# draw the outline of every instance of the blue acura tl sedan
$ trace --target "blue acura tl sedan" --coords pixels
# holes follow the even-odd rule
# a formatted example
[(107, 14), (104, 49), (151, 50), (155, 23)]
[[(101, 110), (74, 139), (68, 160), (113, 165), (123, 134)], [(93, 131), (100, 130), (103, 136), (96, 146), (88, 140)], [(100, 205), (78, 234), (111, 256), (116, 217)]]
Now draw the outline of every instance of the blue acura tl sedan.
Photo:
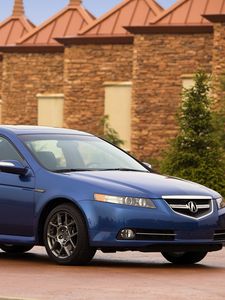
[(98, 250), (105, 252), (127, 251), (160, 252), (169, 261), (176, 264), (191, 264), (196, 263), (203, 259), (208, 252), (220, 250), (225, 244), (225, 202), (221, 195), (210, 189), (195, 183), (154, 173), (151, 168), (138, 161), (123, 151), (103, 140), (87, 133), (72, 130), (29, 126), (0, 126), (0, 248), (4, 251), (10, 253), (22, 253), (28, 251), (35, 245), (45, 246), (47, 252), (51, 259), (60, 264), (84, 264), (90, 261)]

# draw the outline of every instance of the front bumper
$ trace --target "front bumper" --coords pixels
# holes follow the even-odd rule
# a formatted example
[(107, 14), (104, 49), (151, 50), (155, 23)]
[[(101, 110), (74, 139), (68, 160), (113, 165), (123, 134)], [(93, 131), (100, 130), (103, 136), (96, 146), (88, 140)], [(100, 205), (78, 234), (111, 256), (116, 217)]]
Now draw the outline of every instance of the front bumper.
[[(90, 246), (107, 251), (111, 249), (112, 251), (117, 250), (162, 251), (170, 249), (175, 249), (172, 251), (182, 251), (182, 249), (195, 249), (207, 251), (213, 251), (220, 250), (225, 244), (225, 209), (218, 211), (215, 203), (211, 214), (199, 220), (180, 215), (174, 212), (165, 204), (163, 200), (157, 200), (157, 209), (138, 208), (106, 203), (100, 203), (93, 201), (82, 201), (82, 208), (86, 215), (90, 242)], [(133, 240), (123, 240), (118, 238), (118, 233), (125, 228), (133, 229), (137, 233), (144, 233), (141, 237), (137, 234)]]

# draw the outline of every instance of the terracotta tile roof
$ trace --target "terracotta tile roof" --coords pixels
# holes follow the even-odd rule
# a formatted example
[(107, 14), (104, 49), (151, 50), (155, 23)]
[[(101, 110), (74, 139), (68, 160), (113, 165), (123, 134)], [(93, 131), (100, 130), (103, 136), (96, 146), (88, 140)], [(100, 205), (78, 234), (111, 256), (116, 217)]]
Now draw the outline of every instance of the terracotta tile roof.
[(30, 33), (21, 39), (18, 44), (22, 45), (31, 46), (57, 46), (61, 45), (53, 38), (62, 37), (73, 36), (77, 34), (79, 30), (83, 29), (83, 28), (91, 23), (95, 19), (86, 9), (82, 7), (81, 2), (83, 1), (77, 0), (70, 0), (69, 4), (65, 8), (48, 20), (39, 26)]
[(202, 16), (203, 15), (225, 14), (225, 0), (180, 0), (163, 13), (162, 15), (150, 23), (156, 25), (160, 25), (164, 26), (169, 25), (208, 25), (211, 23)]
[(24, 16), (24, 11), (23, 0), (15, 0), (14, 5), (13, 13), (11, 17), (8, 18), (0, 24), (0, 46), (2, 47), (11, 45), (15, 45), (20, 38), (21, 38), (32, 30), (33, 30), (35, 26)]
[(129, 35), (129, 33), (122, 27), (127, 26), (147, 25), (151, 20), (156, 18), (161, 12), (162, 14), (163, 8), (154, 0), (125, 0), (110, 11), (101, 17), (89, 26), (83, 30), (79, 32), (79, 35), (98, 36), (104, 36), (108, 35), (112, 36), (125, 35)]

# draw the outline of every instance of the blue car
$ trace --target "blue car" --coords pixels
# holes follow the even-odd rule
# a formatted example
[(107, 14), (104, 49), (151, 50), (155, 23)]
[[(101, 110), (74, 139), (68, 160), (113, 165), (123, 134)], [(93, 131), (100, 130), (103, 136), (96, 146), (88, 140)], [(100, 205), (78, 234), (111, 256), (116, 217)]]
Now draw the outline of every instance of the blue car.
[(153, 172), (149, 166), (138, 161), (123, 151), (103, 140), (87, 133), (71, 130), (32, 126), (0, 126), (0, 248), (4, 251), (10, 253), (22, 253), (28, 251), (35, 245), (45, 246), (47, 253), (52, 260), (60, 264), (66, 265), (73, 264), (78, 265), (88, 263), (95, 254), (96, 250), (107, 252), (125, 251), (160, 252), (169, 261), (175, 264), (191, 264), (196, 263), (203, 259), (208, 252), (220, 250), (225, 244), (225, 202), (221, 195), (210, 189), (195, 183), (176, 178), (159, 175)]

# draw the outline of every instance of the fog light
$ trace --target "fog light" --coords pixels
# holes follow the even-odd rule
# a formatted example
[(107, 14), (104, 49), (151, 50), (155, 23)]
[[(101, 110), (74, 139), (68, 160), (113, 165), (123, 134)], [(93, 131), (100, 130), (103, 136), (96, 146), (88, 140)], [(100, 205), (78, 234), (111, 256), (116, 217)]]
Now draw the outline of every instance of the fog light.
[(127, 240), (131, 240), (135, 238), (135, 232), (131, 229), (124, 229), (120, 231), (119, 237), (122, 239)]

